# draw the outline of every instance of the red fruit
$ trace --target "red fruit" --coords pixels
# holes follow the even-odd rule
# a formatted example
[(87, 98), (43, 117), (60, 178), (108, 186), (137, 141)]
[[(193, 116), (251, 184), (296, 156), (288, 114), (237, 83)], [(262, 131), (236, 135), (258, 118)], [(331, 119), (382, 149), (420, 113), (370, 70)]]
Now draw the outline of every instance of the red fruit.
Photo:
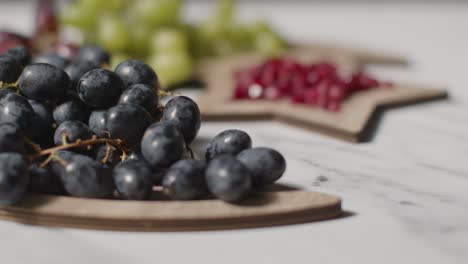
[(336, 101), (332, 100), (327, 103), (326, 109), (330, 111), (335, 112), (339, 111), (341, 107), (341, 105), (340, 101)]
[(14, 47), (18, 45), (22, 45), (28, 48), (30, 48), (30, 39), (26, 37), (16, 33), (5, 31), (0, 31), (0, 54), (2, 54), (8, 50), (9, 49)]
[(56, 11), (54, 5), (54, 1), (50, 0), (40, 0), (38, 6), (36, 17), (36, 36), (44, 33), (49, 32), (49, 33), (54, 32), (54, 33), (58, 31), (58, 24), (56, 15)]
[(335, 74), (336, 72), (336, 67), (331, 64), (326, 62), (324, 62), (316, 64), (316, 66), (315, 70), (320, 78), (327, 78), (330, 76)]
[(328, 93), (328, 97), (332, 100), (341, 101), (345, 98), (346, 94), (346, 92), (345, 88), (340, 86), (336, 84), (332, 84), (329, 89)]
[(296, 93), (298, 91), (306, 90), (307, 86), (306, 77), (305, 73), (298, 71), (300, 72), (294, 72), (294, 73), (291, 78), (290, 84), (291, 86), (292, 93)]
[(312, 105), (316, 105), (318, 100), (319, 94), (317, 90), (318, 89), (310, 89), (310, 90), (306, 92), (305, 98), (305, 102), (308, 104)]
[(248, 98), (253, 99), (260, 99), (264, 97), (264, 91), (265, 87), (263, 87), (260, 83), (256, 82), (248, 86), (247, 90)]
[(269, 86), (271, 87), (267, 87), (264, 91), (264, 97), (267, 99), (273, 100), (277, 100), (283, 97), (284, 93), (280, 90), (277, 88), (273, 86)]
[(291, 98), (291, 102), (293, 103), (300, 104), (305, 102), (305, 98), (303, 94), (297, 93), (299, 94), (292, 95)]
[(262, 85), (267, 86), (274, 85), (276, 80), (276, 70), (272, 67), (268, 67), (268, 66), (264, 68), (260, 76), (260, 80), (259, 80)]
[[(359, 72), (352, 74), (338, 71), (335, 65), (327, 62), (323, 62), (309, 65), (301, 64), (290, 58), (282, 59), (271, 59), (260, 65), (251, 68), (246, 71), (237, 72), (234, 74), (236, 85), (234, 96), (236, 98), (263, 99), (276, 100), (289, 95), (292, 103), (302, 103), (319, 106), (324, 109), (335, 112), (340, 110), (342, 101), (355, 91), (364, 90), (379, 87), (379, 81), (364, 72)], [(391, 83), (380, 83), (380, 85), (391, 85)]]
[(235, 89), (234, 92), (234, 99), (244, 99), (248, 98), (248, 91), (247, 86), (241, 85), (242, 84), (237, 84)]

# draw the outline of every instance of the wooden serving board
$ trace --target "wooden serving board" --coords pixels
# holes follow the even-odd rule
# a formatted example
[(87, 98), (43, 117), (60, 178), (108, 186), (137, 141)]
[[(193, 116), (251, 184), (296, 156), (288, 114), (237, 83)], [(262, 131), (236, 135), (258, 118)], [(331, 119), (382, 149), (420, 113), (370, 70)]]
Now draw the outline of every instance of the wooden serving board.
[(251, 197), (239, 204), (231, 204), (218, 200), (180, 201), (135, 201), (88, 199), (59, 196), (35, 195), (30, 195), (18, 205), (9, 207), (0, 208), (0, 219), (27, 224), (60, 227), (68, 227), (90, 229), (126, 231), (191, 231), (248, 228), (302, 223), (333, 218), (341, 215), (341, 201), (339, 197), (320, 193), (294, 190), (255, 193)]
[[(328, 135), (353, 142), (368, 141), (376, 118), (382, 110), (393, 107), (447, 98), (448, 94), (445, 89), (416, 84), (396, 84), (391, 88), (374, 89), (356, 93), (344, 101), (340, 111), (336, 112), (327, 111), (314, 106), (293, 104), (287, 99), (278, 101), (258, 100), (232, 100), (234, 85), (232, 75), (235, 70), (251, 67), (262, 62), (262, 58), (254, 54), (245, 54), (223, 59), (205, 61), (201, 66), (198, 75), (205, 83), (207, 87), (206, 92), (200, 96), (198, 100), (203, 120), (214, 121), (241, 120), (277, 120), (310, 129)], [(342, 71), (356, 71), (368, 64), (374, 63), (393, 64), (405, 64), (406, 60), (396, 57), (375, 53), (322, 45), (318, 44), (297, 45), (286, 54), (287, 57), (292, 57), (303, 63), (310, 63), (320, 61), (329, 61), (337, 65)]]

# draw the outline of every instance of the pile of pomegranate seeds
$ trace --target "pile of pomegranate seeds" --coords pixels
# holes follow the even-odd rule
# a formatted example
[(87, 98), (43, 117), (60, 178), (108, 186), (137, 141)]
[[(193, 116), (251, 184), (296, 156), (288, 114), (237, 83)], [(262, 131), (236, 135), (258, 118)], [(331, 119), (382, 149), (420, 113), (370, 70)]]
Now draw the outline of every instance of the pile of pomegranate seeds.
[(276, 100), (282, 98), (289, 98), (294, 103), (298, 103), (317, 106), (330, 111), (339, 111), (343, 101), (352, 94), (358, 91), (366, 90), (384, 86), (391, 86), (389, 82), (382, 83), (371, 76), (363, 72), (358, 72), (350, 74), (344, 74), (339, 72), (336, 66), (330, 63), (326, 62), (311, 64), (301, 64), (291, 59), (271, 59), (260, 65), (255, 66), (249, 69), (239, 71), (234, 73), (235, 84), (234, 99), (259, 99)]

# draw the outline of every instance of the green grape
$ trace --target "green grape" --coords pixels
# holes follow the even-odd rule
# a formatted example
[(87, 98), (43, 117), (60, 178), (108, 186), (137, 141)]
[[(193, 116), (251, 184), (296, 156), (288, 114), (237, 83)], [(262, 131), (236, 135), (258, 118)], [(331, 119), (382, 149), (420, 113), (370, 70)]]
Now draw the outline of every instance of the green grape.
[(171, 53), (182, 52), (188, 51), (188, 41), (186, 36), (182, 30), (174, 28), (164, 28), (166, 29), (158, 30), (154, 35), (152, 41), (151, 51), (157, 53), (163, 53), (167, 52)]
[(228, 37), (232, 44), (236, 52), (249, 50), (253, 48), (254, 44), (254, 37), (251, 33), (247, 25), (239, 24), (234, 24), (229, 28)]
[(117, 65), (124, 61), (132, 58), (132, 57), (126, 54), (122, 53), (114, 53), (113, 55), (112, 53), (110, 64), (110, 69), (115, 69)]
[(273, 31), (269, 24), (265, 21), (261, 20), (254, 22), (253, 24), (250, 28), (252, 33), (254, 34), (267, 33), (272, 33)]
[(107, 3), (107, 9), (111, 11), (112, 12), (119, 12), (125, 9), (128, 5), (129, 1), (125, 0), (106, 0), (104, 1), (100, 0), (103, 2)]
[(99, 44), (109, 51), (113, 52), (117, 52), (122, 51), (126, 49), (130, 41), (128, 32), (124, 23), (117, 17), (106, 14), (106, 15), (101, 16), (98, 27), (98, 31), (97, 35)]
[(258, 34), (257, 34), (255, 38), (255, 45), (256, 51), (266, 57), (275, 57), (281, 55), (284, 50), (285, 50), (286, 46), (283, 40), (278, 36), (272, 33), (268, 32), (263, 32)]
[(223, 24), (230, 24), (233, 20), (234, 15), (235, 11), (235, 4), (233, 0), (219, 0), (218, 3), (217, 9), (214, 17), (217, 22)]
[(151, 41), (152, 31), (150, 27), (145, 24), (137, 23), (130, 23), (128, 28), (132, 28), (129, 32), (130, 37), (131, 41), (129, 43), (128, 48), (128, 52), (133, 55), (137, 57), (145, 57), (148, 55)]
[(99, 13), (103, 11), (104, 10), (108, 10), (108, 0), (81, 0), (77, 1), (77, 3), (87, 10), (93, 10), (96, 12), (94, 13)]
[(94, 31), (96, 26), (98, 15), (99, 15), (96, 9), (93, 9), (86, 5), (80, 5), (81, 2), (77, 2), (66, 6), (60, 13), (60, 19), (61, 23), (75, 27), (85, 31)]
[(136, 2), (132, 7), (131, 13), (139, 22), (146, 23), (154, 27), (174, 24), (178, 22), (180, 10), (180, 0), (141, 0)]
[(176, 84), (185, 81), (191, 77), (193, 68), (192, 62), (191, 58), (188, 53), (179, 52), (177, 53), (168, 53), (156, 54), (149, 60), (149, 64), (157, 73), (162, 86), (167, 86)]

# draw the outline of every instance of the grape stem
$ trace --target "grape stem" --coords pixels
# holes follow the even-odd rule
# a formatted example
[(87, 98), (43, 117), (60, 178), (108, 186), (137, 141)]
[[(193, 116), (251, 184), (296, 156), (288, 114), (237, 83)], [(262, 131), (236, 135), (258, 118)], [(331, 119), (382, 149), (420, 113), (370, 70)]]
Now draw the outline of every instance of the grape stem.
[(80, 139), (74, 142), (63, 145), (58, 146), (43, 150), (38, 153), (33, 155), (32, 158), (33, 160), (44, 156), (53, 154), (61, 150), (65, 150), (73, 148), (85, 147), (100, 144), (107, 144), (113, 146), (123, 153), (122, 154), (121, 158), (124, 159), (126, 158), (128, 150), (123, 144), (122, 140), (118, 139), (97, 138), (97, 136), (93, 136), (91, 139), (83, 140)]
[(19, 78), (16, 82), (12, 83), (7, 83), (0, 81), (0, 89), (4, 89), (13, 88), (14, 90), (18, 90)]

